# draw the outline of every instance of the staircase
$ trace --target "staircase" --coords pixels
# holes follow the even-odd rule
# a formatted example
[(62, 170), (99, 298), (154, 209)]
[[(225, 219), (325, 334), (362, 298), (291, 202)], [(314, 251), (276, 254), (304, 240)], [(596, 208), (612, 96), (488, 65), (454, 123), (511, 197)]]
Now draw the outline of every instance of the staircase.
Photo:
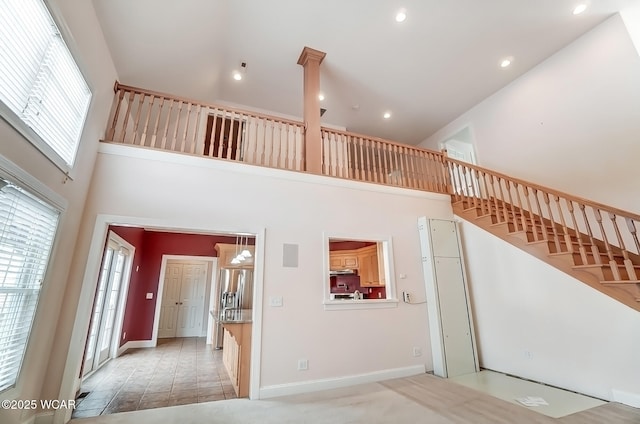
[(452, 206), (455, 214), (482, 228), (603, 293), (640, 312), (640, 249), (636, 232), (636, 224), (640, 218), (632, 214), (519, 180), (459, 161), (447, 159), (452, 187)]

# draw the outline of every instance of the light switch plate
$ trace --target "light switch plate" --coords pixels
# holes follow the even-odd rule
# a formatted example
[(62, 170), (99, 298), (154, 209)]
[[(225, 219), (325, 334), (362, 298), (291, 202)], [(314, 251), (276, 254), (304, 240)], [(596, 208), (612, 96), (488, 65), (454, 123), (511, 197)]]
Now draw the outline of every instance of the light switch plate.
[(270, 296), (269, 301), (269, 305), (272, 307), (282, 307), (283, 305), (283, 297), (281, 296)]
[(153, 299), (153, 293), (146, 293), (146, 299)]

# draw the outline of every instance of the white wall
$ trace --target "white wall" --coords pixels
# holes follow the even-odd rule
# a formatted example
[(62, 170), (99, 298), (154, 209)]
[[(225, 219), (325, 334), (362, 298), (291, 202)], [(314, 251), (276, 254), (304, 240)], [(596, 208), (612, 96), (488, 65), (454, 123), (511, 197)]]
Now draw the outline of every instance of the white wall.
[[(66, 310), (61, 313), (61, 304), (64, 298), (69, 271), (90, 178), (97, 150), (97, 140), (103, 135), (113, 94), (112, 87), (117, 76), (93, 10), (92, 2), (79, 2), (72, 0), (50, 0), (50, 4), (65, 34), (71, 36), (67, 41), (72, 52), (79, 61), (79, 65), (93, 93), (91, 105), (82, 137), (75, 165), (75, 181), (65, 181), (64, 175), (37, 150), (4, 121), (0, 119), (0, 154), (6, 157), (68, 201), (68, 207), (59, 224), (56, 246), (43, 288), (26, 356), (19, 379), (17, 389), (2, 394), (2, 398), (33, 399), (58, 399), (59, 376), (50, 372), (49, 361), (54, 363), (64, 349), (64, 331), (57, 333), (56, 324), (65, 314), (73, 314), (73, 310)], [(36, 410), (14, 411), (0, 409), (0, 422), (10, 424), (29, 420)]]
[(613, 400), (613, 390), (636, 394), (636, 402), (640, 402), (640, 363), (637, 358), (640, 351), (640, 313), (608, 297), (474, 225), (462, 220), (462, 236), (471, 293), (481, 367), (511, 374), (609, 400)]
[[(261, 388), (342, 377), (421, 365), (428, 369), (432, 368), (428, 337), (426, 306), (399, 304), (391, 309), (325, 311), (322, 303), (325, 284), (323, 264), (324, 232), (347, 235), (357, 239), (392, 237), (395, 275), (406, 274), (407, 279), (396, 279), (398, 291), (407, 290), (421, 297), (424, 292), (417, 225), (417, 216), (451, 219), (452, 213), (448, 196), (255, 167), (229, 162), (137, 149), (116, 145), (103, 145), (98, 158), (83, 221), (81, 239), (76, 250), (77, 261), (86, 263), (88, 248), (98, 214), (126, 217), (148, 217), (164, 225), (179, 228), (195, 228), (204, 231), (243, 231), (255, 233), (265, 230), (264, 293), (261, 356)], [(299, 244), (299, 268), (286, 268), (282, 265), (282, 243)], [(84, 269), (77, 269), (70, 279), (69, 303), (77, 305)], [(269, 296), (283, 296), (284, 307), (268, 307)], [(296, 371), (298, 358), (309, 360), (309, 371)], [(411, 355), (414, 346), (422, 348), (423, 356), (416, 358)], [(142, 156), (138, 158), (122, 156), (118, 154)], [(131, 218), (118, 218), (123, 224)]]
[(479, 165), (536, 183), (635, 212), (640, 211), (640, 197), (636, 196), (640, 169), (637, 163), (640, 152), (640, 60), (620, 15), (615, 15), (507, 86), (471, 109), (422, 143), (423, 147), (438, 149), (438, 144), (469, 124), (475, 136), (475, 146)]

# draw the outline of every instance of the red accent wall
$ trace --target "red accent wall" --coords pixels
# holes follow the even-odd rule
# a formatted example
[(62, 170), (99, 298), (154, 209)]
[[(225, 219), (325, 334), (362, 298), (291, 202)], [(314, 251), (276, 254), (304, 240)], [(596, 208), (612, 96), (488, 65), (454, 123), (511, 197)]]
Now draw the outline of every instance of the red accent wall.
[[(236, 237), (148, 231), (138, 228), (111, 226), (110, 229), (136, 247), (129, 287), (122, 332), (126, 334), (126, 338), (121, 340), (121, 345), (130, 340), (151, 340), (152, 334), (161, 264), (163, 255), (179, 255), (216, 257), (215, 244), (220, 243), (236, 244)], [(146, 293), (153, 293), (153, 299), (146, 299)], [(254, 240), (249, 238), (249, 244), (254, 244)]]

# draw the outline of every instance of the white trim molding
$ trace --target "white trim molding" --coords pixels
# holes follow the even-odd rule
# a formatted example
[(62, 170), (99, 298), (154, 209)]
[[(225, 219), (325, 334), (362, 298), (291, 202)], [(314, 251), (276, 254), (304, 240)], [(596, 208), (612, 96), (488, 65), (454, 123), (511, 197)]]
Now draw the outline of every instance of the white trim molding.
[(425, 364), (400, 368), (390, 369), (355, 375), (308, 381), (291, 383), (262, 387), (260, 390), (260, 399), (265, 399), (270, 398), (339, 388), (362, 384), (412, 376), (426, 373)]

